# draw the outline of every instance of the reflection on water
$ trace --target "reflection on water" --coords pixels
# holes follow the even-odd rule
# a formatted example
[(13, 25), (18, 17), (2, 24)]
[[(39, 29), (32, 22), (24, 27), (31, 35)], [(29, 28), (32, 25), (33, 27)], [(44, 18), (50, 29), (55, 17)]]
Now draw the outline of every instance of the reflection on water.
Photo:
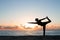
[[(14, 30), (0, 30), (0, 36), (21, 36), (32, 35), (42, 35), (44, 33), (41, 31), (26, 31)], [(46, 31), (46, 35), (60, 35), (60, 31)]]

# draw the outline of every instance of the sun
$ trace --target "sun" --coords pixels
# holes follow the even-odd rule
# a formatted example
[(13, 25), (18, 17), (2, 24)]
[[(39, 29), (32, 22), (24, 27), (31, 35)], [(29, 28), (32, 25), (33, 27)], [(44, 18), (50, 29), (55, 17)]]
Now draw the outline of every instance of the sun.
[(34, 28), (35, 26), (35, 24), (30, 24), (26, 23), (24, 24), (25, 28)]

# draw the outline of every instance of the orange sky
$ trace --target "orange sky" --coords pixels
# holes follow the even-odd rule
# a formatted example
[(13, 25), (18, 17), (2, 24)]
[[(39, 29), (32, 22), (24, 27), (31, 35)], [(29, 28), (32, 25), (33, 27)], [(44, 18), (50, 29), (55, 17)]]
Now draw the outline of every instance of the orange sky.
[[(44, 28), (41, 26), (36, 25), (34, 28), (27, 28), (29, 27), (25, 28), (25, 26), (21, 25), (19, 26), (17, 26), (17, 28), (8, 29), (9, 30), (42, 30)], [(47, 25), (46, 28), (46, 30), (55, 30), (60, 29), (60, 26), (54, 25)], [(2, 30), (5, 30), (3, 26)], [(0, 30), (1, 30), (1, 29), (0, 28)], [(7, 29), (6, 29), (6, 30), (7, 30)]]

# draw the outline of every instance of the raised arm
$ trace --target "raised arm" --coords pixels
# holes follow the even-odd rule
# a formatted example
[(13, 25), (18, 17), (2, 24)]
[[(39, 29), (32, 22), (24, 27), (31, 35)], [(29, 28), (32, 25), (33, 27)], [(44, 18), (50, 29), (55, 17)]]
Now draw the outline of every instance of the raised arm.
[(27, 23), (34, 24), (38, 24), (35, 22), (29, 22)]

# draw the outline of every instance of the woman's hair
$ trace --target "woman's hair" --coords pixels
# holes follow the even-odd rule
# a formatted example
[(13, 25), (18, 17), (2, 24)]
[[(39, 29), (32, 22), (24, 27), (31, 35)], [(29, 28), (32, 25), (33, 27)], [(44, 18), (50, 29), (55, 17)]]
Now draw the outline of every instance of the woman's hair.
[(35, 21), (38, 21), (38, 18), (35, 18)]

